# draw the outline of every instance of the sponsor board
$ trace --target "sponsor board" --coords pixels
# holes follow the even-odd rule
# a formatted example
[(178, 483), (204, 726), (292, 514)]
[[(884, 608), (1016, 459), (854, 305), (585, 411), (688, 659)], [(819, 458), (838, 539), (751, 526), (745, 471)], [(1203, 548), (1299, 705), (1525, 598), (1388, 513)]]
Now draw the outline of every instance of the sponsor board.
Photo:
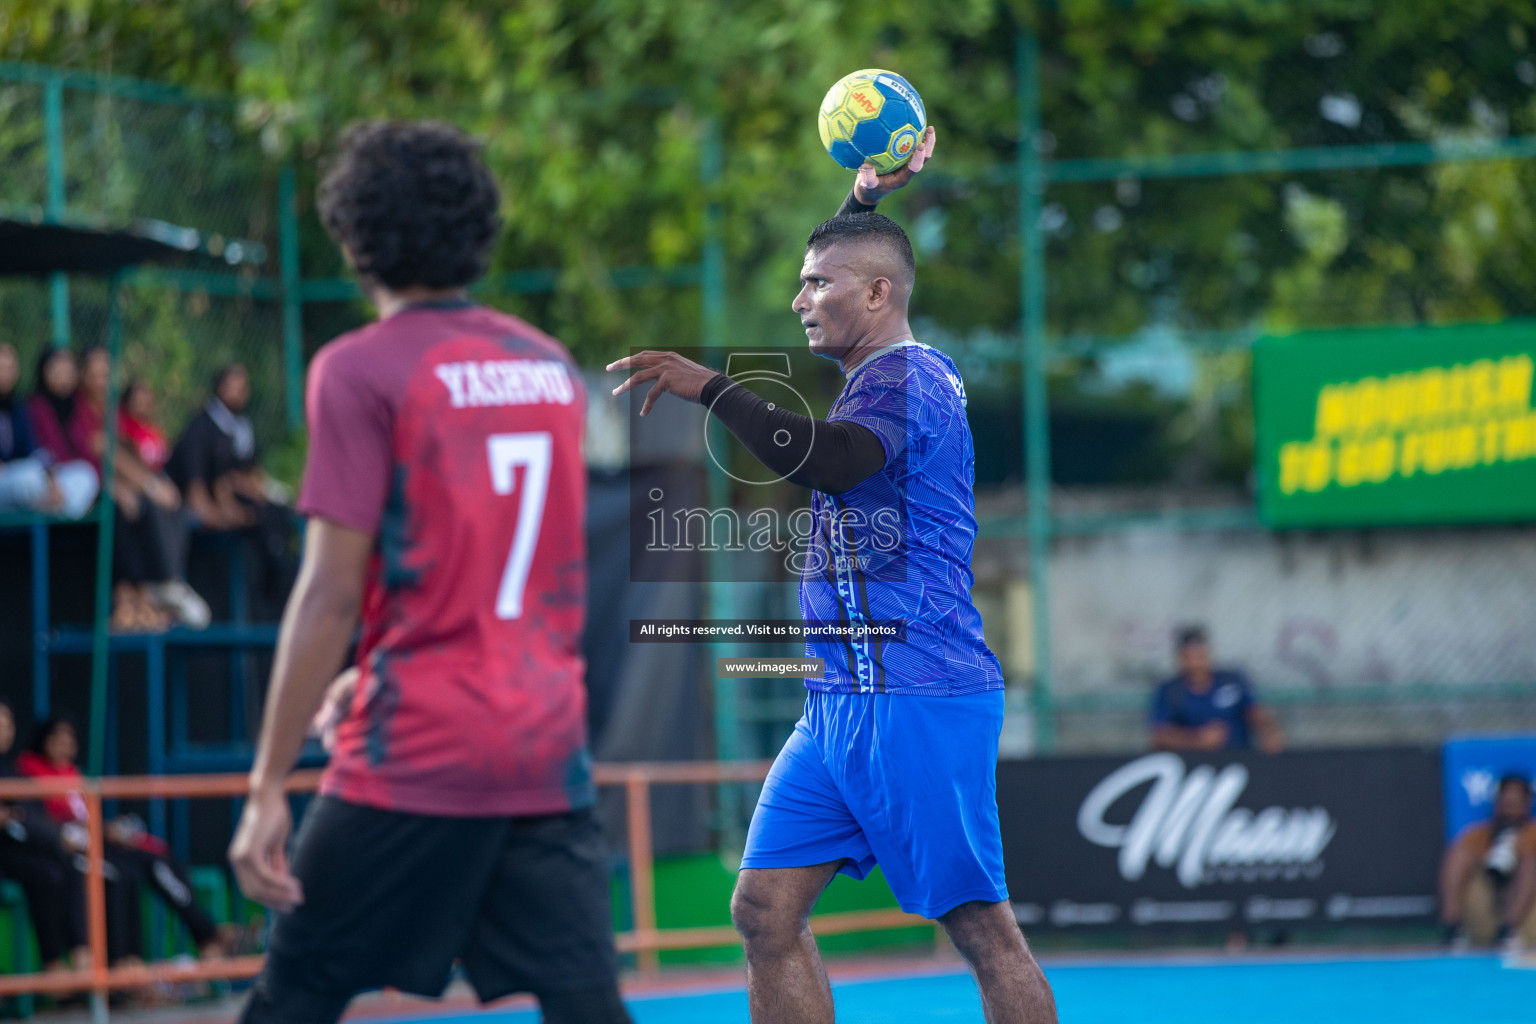
[(1260, 514), (1267, 524), (1276, 528), (1527, 521), (1536, 514), (1536, 331), (1528, 323), (1310, 332), (1260, 339), (1254, 350), (1255, 431)]
[(1065, 929), (1272, 925), (1357, 921), (1426, 920), (1435, 914), (1435, 881), (1441, 847), (1440, 766), (1434, 751), (1408, 750), (1302, 751), (1277, 756), (1152, 753), (1130, 758), (1048, 758), (999, 763), (998, 796), (1009, 882), (1016, 918), (1026, 927)]

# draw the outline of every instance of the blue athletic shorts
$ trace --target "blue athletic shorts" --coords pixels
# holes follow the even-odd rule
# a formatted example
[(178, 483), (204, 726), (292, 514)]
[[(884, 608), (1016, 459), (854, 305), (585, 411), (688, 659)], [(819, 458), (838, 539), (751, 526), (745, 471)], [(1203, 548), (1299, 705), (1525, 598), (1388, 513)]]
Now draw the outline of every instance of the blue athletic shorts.
[(1004, 711), (1004, 693), (1001, 689), (960, 696), (929, 696), (880, 693), (852, 694), (809, 691), (804, 713), (772, 766), (751, 821), (742, 868), (763, 869), (813, 866), (843, 860), (840, 872), (862, 880), (878, 862), (902, 909), (933, 919), (968, 901), (1002, 902), (1008, 900), (997, 809), (995, 772), (998, 742)]

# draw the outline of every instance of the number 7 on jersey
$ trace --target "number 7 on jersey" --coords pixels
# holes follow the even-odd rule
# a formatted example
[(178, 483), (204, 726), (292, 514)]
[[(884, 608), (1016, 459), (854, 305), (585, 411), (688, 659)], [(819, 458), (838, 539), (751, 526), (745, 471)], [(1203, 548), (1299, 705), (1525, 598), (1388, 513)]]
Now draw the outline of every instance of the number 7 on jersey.
[(515, 468), (525, 468), (512, 547), (502, 575), (496, 602), (496, 614), (500, 619), (509, 620), (521, 617), (524, 591), (541, 527), (551, 463), (552, 441), (549, 432), (527, 432), (490, 435), (487, 444), (493, 490), (498, 495), (511, 495), (515, 488)]

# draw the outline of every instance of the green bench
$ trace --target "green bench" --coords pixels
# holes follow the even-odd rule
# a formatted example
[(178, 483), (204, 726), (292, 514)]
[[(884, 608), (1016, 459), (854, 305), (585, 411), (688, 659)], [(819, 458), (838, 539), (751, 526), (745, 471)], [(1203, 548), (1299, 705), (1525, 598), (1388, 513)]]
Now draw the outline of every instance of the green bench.
[[(29, 918), (25, 896), (20, 886), (15, 881), (7, 880), (0, 884), (0, 973), (8, 974), (29, 973), (40, 969), (39, 954)], [(35, 998), (26, 994), (10, 1000), (7, 1008), (9, 1015), (20, 1018), (30, 1017), (34, 1009)]]

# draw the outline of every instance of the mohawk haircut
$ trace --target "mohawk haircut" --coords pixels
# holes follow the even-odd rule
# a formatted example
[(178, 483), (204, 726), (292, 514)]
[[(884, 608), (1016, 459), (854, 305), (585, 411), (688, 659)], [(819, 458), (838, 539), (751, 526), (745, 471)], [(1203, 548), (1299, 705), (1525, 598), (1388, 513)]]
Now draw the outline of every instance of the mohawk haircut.
[(351, 252), (358, 275), (396, 290), (413, 285), (440, 288), (466, 286), (484, 274), (501, 227), (499, 189), (480, 156), (480, 145), (473, 138), (444, 122), (370, 121), (351, 125), (341, 137), (339, 150), (319, 187), (319, 215), (330, 237)]
[(806, 252), (820, 252), (834, 245), (848, 243), (863, 246), (873, 246), (883, 248), (901, 264), (910, 279), (915, 277), (915, 259), (910, 240), (902, 228), (893, 220), (877, 212), (860, 212), (837, 216), (818, 225), (811, 233), (806, 244)]

